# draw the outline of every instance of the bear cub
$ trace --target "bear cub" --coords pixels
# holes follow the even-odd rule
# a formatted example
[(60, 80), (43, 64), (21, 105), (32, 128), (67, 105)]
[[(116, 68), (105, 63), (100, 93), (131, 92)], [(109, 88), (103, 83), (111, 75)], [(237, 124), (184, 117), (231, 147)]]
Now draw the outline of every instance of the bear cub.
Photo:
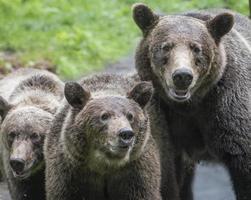
[(1, 150), (1, 162), (3, 166), (1, 168), (4, 177), (7, 181), (10, 193), (13, 200), (45, 200), (44, 172), (45, 168), (44, 163), (43, 149), (44, 139), (49, 132), (51, 123), (56, 110), (63, 96), (63, 83), (53, 74), (47, 71), (31, 69), (21, 69), (10, 74), (0, 81), (0, 113), (2, 120), (0, 132), (1, 138), (0, 142)]
[(66, 100), (60, 108), (56, 115), (51, 129), (51, 133), (46, 139), (45, 145), (46, 171), (46, 184), (47, 200), (73, 200), (116, 199), (155, 200), (162, 199), (160, 193), (160, 167), (158, 150), (151, 135), (149, 123), (149, 118), (145, 108), (152, 95), (152, 85), (147, 82), (141, 82), (134, 86), (135, 83), (128, 78), (115, 75), (98, 75), (84, 79), (80, 83), (74, 82), (70, 82), (66, 83), (64, 92)]

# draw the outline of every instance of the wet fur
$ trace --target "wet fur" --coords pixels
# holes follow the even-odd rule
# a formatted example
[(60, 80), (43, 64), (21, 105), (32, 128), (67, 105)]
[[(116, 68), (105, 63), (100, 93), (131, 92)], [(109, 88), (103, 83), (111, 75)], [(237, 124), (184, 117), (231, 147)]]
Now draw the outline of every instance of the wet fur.
[[(56, 116), (52, 129), (52, 133), (46, 140), (45, 148), (46, 160), (46, 178), (47, 200), (66, 200), (70, 199), (74, 200), (87, 199), (132, 199), (143, 200), (162, 199), (160, 195), (160, 175), (159, 154), (155, 143), (150, 134), (146, 143), (144, 148), (139, 151), (141, 153), (135, 155), (125, 164), (121, 163), (121, 167), (118, 167), (119, 164), (114, 161), (111, 163), (99, 163), (95, 164), (92, 160), (93, 156), (96, 156), (96, 163), (99, 157), (102, 159), (102, 155), (95, 154), (94, 152), (90, 152), (89, 145), (95, 143), (95, 139), (100, 140), (104, 137), (102, 134), (96, 138), (91, 138), (96, 131), (99, 132), (98, 123), (94, 122), (93, 126), (87, 127), (83, 127), (79, 131), (74, 124), (81, 123), (82, 119), (87, 121), (99, 114), (101, 110), (97, 110), (97, 106), (93, 105), (88, 111), (84, 109), (87, 114), (81, 119), (76, 118), (77, 114), (80, 110), (71, 108), (66, 101), (59, 110)], [(127, 78), (115, 75), (97, 75), (80, 81), (81, 85), (86, 88), (91, 92), (91, 98), (106, 97), (113, 96), (114, 101), (106, 103), (115, 106), (113, 110), (119, 110), (119, 107), (123, 107), (123, 100), (121, 105), (116, 99), (116, 96), (126, 98), (126, 95), (136, 83), (133, 77)], [(69, 132), (84, 132), (88, 135), (86, 139), (80, 138), (83, 150), (81, 150), (82, 153), (76, 155), (76, 148), (79, 142), (72, 140), (75, 143), (67, 145), (68, 140), (66, 139)], [(149, 127), (138, 127), (147, 135), (149, 134)], [(99, 108), (103, 106), (102, 102), (97, 104)], [(151, 126), (151, 131), (157, 127)], [(89, 169), (88, 167), (91, 162), (92, 164)], [(171, 183), (171, 179), (167, 180)]]
[[(39, 162), (40, 162), (36, 168), (28, 178), (22, 180), (14, 179), (9, 163), (10, 150), (7, 143), (7, 137), (4, 131), (11, 130), (15, 130), (24, 136), (29, 132), (33, 131), (35, 132), (46, 129), (48, 131), (54, 114), (58, 106), (63, 94), (63, 83), (54, 75), (46, 71), (31, 69), (21, 69), (7, 76), (0, 81), (0, 94), (10, 105), (10, 110), (8, 110), (1, 126), (1, 141), (3, 164), (3, 173), (7, 181), (11, 196), (13, 200), (35, 200), (33, 199), (45, 200), (44, 177), (43, 144), (43, 139), (42, 143), (36, 144), (37, 150), (35, 153)], [(31, 127), (25, 127), (27, 123), (31, 124)], [(44, 138), (46, 134), (45, 131), (41, 137)], [(19, 120), (18, 124), (15, 120)]]
[[(163, 90), (162, 81), (154, 73), (151, 67), (151, 62), (149, 58), (149, 45), (162, 37), (158, 38), (152, 39), (150, 35), (155, 30), (156, 22), (151, 29), (147, 29), (147, 34), (143, 31), (144, 36), (137, 48), (135, 59), (137, 70), (142, 80), (152, 80), (157, 93), (156, 98), (160, 98), (160, 108), (165, 112), (166, 118), (166, 122), (170, 127), (170, 132), (172, 136), (172, 140), (176, 150), (176, 168), (181, 175), (178, 179), (181, 187), (186, 184), (181, 193), (182, 199), (192, 199), (191, 187), (191, 183), (193, 179), (193, 163), (202, 160), (213, 160), (221, 163), (226, 166), (230, 174), (236, 195), (238, 200), (246, 200), (251, 199), (251, 136), (250, 138), (251, 130), (251, 94), (251, 74), (250, 66), (251, 56), (249, 48), (251, 44), (251, 23), (249, 19), (233, 12), (235, 19), (235, 24), (233, 28), (221, 41), (217, 41), (218, 45), (214, 50), (215, 55), (212, 68), (206, 79), (199, 84), (200, 88), (194, 96), (186, 103), (177, 103), (169, 99)], [(203, 24), (205, 20), (211, 19), (215, 14), (223, 12), (221, 10), (215, 10), (211, 11), (191, 12), (179, 15), (169, 16), (174, 22), (177, 18), (182, 17), (193, 18), (195, 24), (198, 19)], [(187, 161), (191, 164), (188, 170), (182, 170), (183, 166), (187, 166)], [(182, 25), (176, 30), (182, 32)], [(190, 176), (182, 176), (183, 172)], [(163, 16), (158, 17), (161, 20)]]

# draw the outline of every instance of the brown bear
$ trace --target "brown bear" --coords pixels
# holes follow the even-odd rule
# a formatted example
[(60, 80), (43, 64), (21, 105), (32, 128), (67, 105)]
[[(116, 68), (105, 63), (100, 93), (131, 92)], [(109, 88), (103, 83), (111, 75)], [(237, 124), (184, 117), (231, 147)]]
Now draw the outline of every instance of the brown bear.
[[(222, 10), (202, 11), (171, 15), (159, 15), (153, 12), (150, 8), (143, 4), (136, 4), (133, 8), (133, 18), (143, 33), (143, 38), (138, 46), (135, 57), (136, 68), (141, 79), (145, 81), (152, 81), (160, 104), (160, 109), (166, 113), (166, 121), (168, 125), (172, 141), (175, 146), (178, 180), (180, 186), (184, 185), (181, 195), (182, 199), (192, 199), (191, 184), (193, 177), (192, 165), (197, 161), (204, 160), (211, 160), (219, 162), (226, 166), (230, 174), (235, 192), (238, 200), (251, 200), (251, 94), (251, 22), (248, 18), (230, 11)], [(183, 176), (182, 169), (187, 160), (192, 163), (190, 171), (186, 171), (188, 176)]]
[(147, 82), (136, 83), (133, 78), (124, 77), (117, 75), (108, 74), (104, 75), (98, 75), (83, 79), (80, 83), (72, 82), (65, 83), (65, 101), (56, 114), (51, 130), (51, 134), (46, 138), (45, 146), (46, 174), (46, 186), (47, 200), (80, 200), (84, 199), (89, 200), (101, 199), (120, 200), (126, 199), (143, 200), (153, 200), (161, 199), (160, 182), (161, 171), (159, 160), (159, 151), (151, 135), (148, 113), (145, 111), (146, 106), (152, 95), (152, 85)]
[(13, 200), (45, 200), (44, 162), (43, 155), (43, 145), (45, 136), (48, 134), (54, 114), (63, 96), (63, 87), (64, 85), (56, 76), (49, 72), (41, 70), (29, 69), (21, 69), (9, 75), (0, 81), (0, 112), (2, 119), (1, 129), (0, 133), (1, 137), (1, 141), (0, 145), (2, 149), (3, 174), (7, 181), (11, 196)]

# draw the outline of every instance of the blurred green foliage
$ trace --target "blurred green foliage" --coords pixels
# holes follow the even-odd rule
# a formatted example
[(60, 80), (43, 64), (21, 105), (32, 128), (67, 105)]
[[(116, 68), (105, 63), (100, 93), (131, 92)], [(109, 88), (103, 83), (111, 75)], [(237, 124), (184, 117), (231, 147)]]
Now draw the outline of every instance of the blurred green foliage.
[[(115, 61), (121, 57), (131, 53), (137, 43), (140, 34), (131, 17), (131, 5), (138, 1), (130, 0), (0, 0), (0, 52), (15, 52), (18, 56), (19, 62), (23, 65), (30, 65), (40, 60), (45, 60), (54, 64), (58, 73), (65, 78), (72, 78), (91, 71), (101, 69), (106, 63)], [(248, 0), (151, 0), (140, 1), (144, 2), (157, 11), (170, 13), (194, 9), (200, 9), (212, 7), (227, 7), (242, 13), (248, 16)], [(9, 67), (0, 57), (0, 67)]]

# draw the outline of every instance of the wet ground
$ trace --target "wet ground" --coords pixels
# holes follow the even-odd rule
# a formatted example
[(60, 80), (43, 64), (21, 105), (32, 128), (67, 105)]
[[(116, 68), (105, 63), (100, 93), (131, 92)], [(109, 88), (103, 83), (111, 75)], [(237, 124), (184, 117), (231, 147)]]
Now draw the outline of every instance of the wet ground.
[[(228, 174), (224, 168), (218, 165), (198, 165), (194, 182), (194, 194), (195, 200), (235, 200), (235, 199), (229, 178)], [(122, 59), (117, 63), (110, 65), (104, 70), (107, 72), (119, 73), (124, 74), (133, 73), (132, 67), (133, 65), (133, 57)], [(0, 182), (0, 200), (10, 200), (6, 184)]]

